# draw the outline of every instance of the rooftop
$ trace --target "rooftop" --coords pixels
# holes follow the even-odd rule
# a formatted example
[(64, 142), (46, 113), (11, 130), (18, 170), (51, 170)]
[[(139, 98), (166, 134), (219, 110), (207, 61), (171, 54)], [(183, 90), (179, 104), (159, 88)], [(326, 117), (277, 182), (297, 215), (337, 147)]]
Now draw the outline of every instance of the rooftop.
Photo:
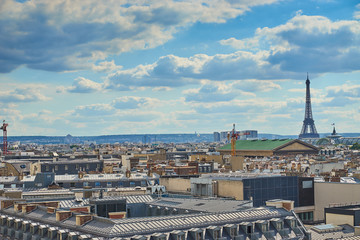
[(224, 212), (242, 210), (249, 209), (252, 205), (252, 201), (238, 201), (232, 200), (210, 199), (194, 199), (172, 198), (161, 198), (163, 199), (156, 200), (150, 203), (153, 206), (157, 206), (181, 209), (191, 210), (201, 212)]
[[(236, 143), (236, 150), (273, 150), (283, 145), (292, 141), (294, 140), (292, 139), (275, 139), (273, 140), (237, 140)], [(231, 150), (231, 144), (227, 144), (220, 148), (218, 149), (220, 150)]]
[(161, 232), (170, 232), (176, 230), (180, 230), (213, 226), (222, 226), (228, 224), (236, 224), (260, 220), (291, 217), (295, 219), (291, 212), (285, 210), (268, 207), (256, 208), (252, 208), (248, 210), (231, 212), (193, 214), (151, 217), (143, 217), (113, 220), (100, 217), (94, 217), (94, 219), (80, 228), (75, 224), (76, 212), (69, 218), (61, 222), (56, 221), (55, 214), (48, 213), (46, 207), (39, 206), (29, 213), (14, 212), (14, 208), (1, 209), (1, 211), (4, 217), (9, 216), (42, 224), (46, 224), (63, 229), (67, 229), (71, 231), (81, 231), (81, 234), (91, 234), (100, 237), (129, 237), (137, 235), (143, 235)]

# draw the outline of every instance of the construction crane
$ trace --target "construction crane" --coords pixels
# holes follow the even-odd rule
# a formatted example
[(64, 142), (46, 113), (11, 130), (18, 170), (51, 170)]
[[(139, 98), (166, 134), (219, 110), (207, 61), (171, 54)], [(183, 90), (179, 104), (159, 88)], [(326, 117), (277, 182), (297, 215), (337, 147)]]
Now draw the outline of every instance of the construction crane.
[(250, 133), (249, 132), (237, 133), (235, 130), (235, 124), (233, 124), (233, 128), (231, 132), (228, 133), (228, 140), (231, 140), (231, 156), (236, 156), (236, 140), (240, 137), (238, 136), (246, 135), (250, 135)]
[(3, 120), (3, 124), (0, 128), (2, 131), (3, 129), (3, 155), (6, 155), (7, 153), (7, 128), (8, 124), (4, 121), (6, 120)]

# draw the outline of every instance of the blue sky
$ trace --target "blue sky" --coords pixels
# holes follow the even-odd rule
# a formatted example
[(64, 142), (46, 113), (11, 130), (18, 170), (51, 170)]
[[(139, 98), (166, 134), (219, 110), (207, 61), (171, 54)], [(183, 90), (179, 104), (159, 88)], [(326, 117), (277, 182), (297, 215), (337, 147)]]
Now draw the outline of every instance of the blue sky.
[(360, 3), (354, 0), (210, 0), (176, 0), (146, 1), (142, 0), (84, 1), (47, 0), (23, 1), (0, 0), (0, 117), (9, 123), (8, 135), (65, 135), (69, 133), (76, 136), (122, 134), (189, 133), (197, 132), (204, 133), (231, 130), (233, 122), (240, 129), (255, 129), (262, 133), (299, 134), (304, 116), (305, 94), (305, 79), (308, 71), (311, 82), (313, 115), (318, 132), (332, 132), (331, 124), (336, 123), (338, 132), (360, 132), (358, 121), (360, 117)]

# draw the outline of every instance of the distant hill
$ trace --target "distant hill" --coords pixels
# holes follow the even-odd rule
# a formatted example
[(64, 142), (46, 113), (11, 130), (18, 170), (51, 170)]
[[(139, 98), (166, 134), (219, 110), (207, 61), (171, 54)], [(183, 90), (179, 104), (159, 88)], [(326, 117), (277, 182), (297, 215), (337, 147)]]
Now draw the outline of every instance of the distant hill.
[[(22, 143), (33, 143), (42, 145), (45, 144), (68, 144), (90, 142), (96, 142), (97, 144), (108, 143), (112, 144), (117, 142), (120, 143), (128, 142), (131, 143), (150, 143), (152, 144), (157, 142), (166, 143), (190, 143), (209, 142), (213, 142), (213, 134), (204, 133), (206, 134), (139, 134), (117, 135), (89, 136), (73, 136), (69, 135), (65, 136), (8, 136), (8, 142), (14, 142), (19, 141)], [(285, 135), (271, 134), (261, 133), (257, 135), (261, 139), (296, 139), (299, 135)], [(338, 133), (344, 137), (360, 137), (360, 133)], [(332, 133), (321, 133), (319, 137), (324, 137)]]

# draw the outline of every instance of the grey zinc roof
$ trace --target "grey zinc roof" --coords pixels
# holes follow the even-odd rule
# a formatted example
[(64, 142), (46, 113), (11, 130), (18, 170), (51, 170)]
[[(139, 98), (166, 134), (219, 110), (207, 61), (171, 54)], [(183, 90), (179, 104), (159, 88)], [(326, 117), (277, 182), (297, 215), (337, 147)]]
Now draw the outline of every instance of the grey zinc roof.
[(111, 233), (117, 236), (125, 237), (138, 234), (144, 234), (161, 231), (161, 232), (184, 229), (194, 227), (202, 227), (210, 225), (221, 225), (245, 221), (253, 221), (264, 218), (269, 219), (276, 217), (284, 217), (290, 215), (287, 211), (282, 209), (268, 208), (258, 208), (250, 210), (228, 213), (216, 213), (194, 214), (167, 216), (143, 218), (135, 218), (115, 220), (116, 224), (113, 228)]
[(28, 175), (26, 177), (25, 175), (21, 181), (22, 182), (33, 182), (34, 181), (36, 176), (34, 175), (35, 176)]
[(73, 200), (64, 200), (60, 201), (60, 208), (65, 208), (65, 209), (69, 208), (78, 207), (87, 206), (89, 203), (89, 199), (75, 199)]
[(151, 195), (135, 195), (133, 196), (126, 196), (127, 202), (128, 203), (139, 203), (150, 202), (154, 201), (154, 200)]
[(192, 199), (170, 198), (156, 200), (150, 204), (156, 206), (168, 207), (170, 208), (185, 209), (202, 212), (219, 212), (234, 211), (248, 208), (253, 206), (251, 201), (222, 200), (220, 199)]
[(34, 222), (56, 226), (74, 231), (79, 231), (85, 234), (91, 234), (95, 236), (108, 237), (106, 238), (117, 237), (130, 237), (136, 235), (144, 235), (159, 232), (170, 232), (174, 230), (179, 230), (195, 228), (202, 228), (210, 226), (217, 226), (234, 223), (239, 223), (249, 221), (254, 221), (262, 219), (283, 218), (292, 214), (283, 209), (269, 208), (255, 208), (244, 211), (217, 213), (189, 214), (185, 215), (179, 215), (139, 218), (134, 218), (114, 220), (100, 217), (96, 217), (91, 221), (82, 226), (76, 226), (75, 221), (75, 212), (72, 217), (62, 222), (57, 222), (55, 218), (55, 214), (46, 213), (46, 208), (40, 206), (32, 212), (26, 214), (20, 213), (14, 213), (14, 208), (10, 208), (1, 210), (4, 214), (30, 220)]
[(77, 174), (73, 174), (69, 175), (55, 175), (55, 180), (56, 182), (69, 181), (79, 181), (80, 179)]
[[(116, 180), (127, 179), (127, 177), (123, 174), (118, 173), (116, 174), (85, 174), (83, 177), (83, 179), (90, 180), (94, 180), (92, 181), (99, 180)], [(132, 173), (129, 179), (145, 179), (149, 178), (146, 173)]]
[(0, 183), (6, 183), (17, 182), (18, 178), (17, 176), (7, 176), (5, 177), (0, 177)]
[(154, 200), (151, 195), (130, 195), (126, 196), (108, 196), (101, 198), (93, 199), (92, 201), (96, 202), (100, 202), (102, 201), (106, 202), (107, 201), (122, 200), (126, 199), (126, 202), (129, 203), (146, 203), (154, 201)]

